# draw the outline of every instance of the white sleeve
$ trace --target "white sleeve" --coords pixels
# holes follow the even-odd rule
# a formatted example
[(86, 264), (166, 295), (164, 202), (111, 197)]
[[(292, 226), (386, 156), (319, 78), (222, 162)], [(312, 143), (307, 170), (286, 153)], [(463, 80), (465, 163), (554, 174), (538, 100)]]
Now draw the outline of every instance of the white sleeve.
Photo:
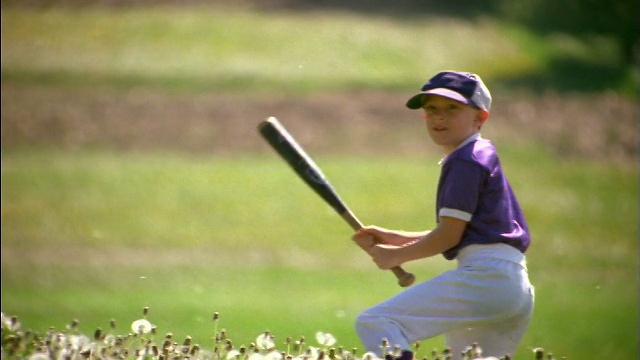
[(459, 210), (447, 208), (441, 208), (438, 215), (440, 218), (443, 217), (450, 217), (462, 220), (468, 222), (471, 220), (472, 216), (470, 213)]

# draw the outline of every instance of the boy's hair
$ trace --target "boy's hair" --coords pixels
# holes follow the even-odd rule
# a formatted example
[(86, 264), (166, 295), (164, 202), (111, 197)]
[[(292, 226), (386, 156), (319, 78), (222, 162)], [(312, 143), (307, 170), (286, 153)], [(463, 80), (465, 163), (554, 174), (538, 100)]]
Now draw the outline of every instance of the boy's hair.
[(407, 101), (406, 106), (411, 109), (418, 109), (422, 107), (424, 102), (424, 97), (431, 94), (443, 96), (460, 102), (465, 104), (479, 108), (488, 112), (490, 108), (492, 99), (489, 91), (479, 76), (475, 74), (466, 72), (446, 71), (442, 71), (434, 76), (426, 83), (422, 87), (420, 92), (412, 97)]

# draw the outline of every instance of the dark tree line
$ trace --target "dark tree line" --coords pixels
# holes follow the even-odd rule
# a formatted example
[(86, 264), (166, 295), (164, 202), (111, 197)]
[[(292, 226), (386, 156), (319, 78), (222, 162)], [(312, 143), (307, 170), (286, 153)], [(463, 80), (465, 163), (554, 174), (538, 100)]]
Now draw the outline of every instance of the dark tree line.
[(590, 36), (597, 35), (610, 36), (617, 39), (622, 53), (622, 59), (627, 63), (634, 63), (638, 46), (638, 40), (640, 16), (638, 2), (634, 0), (532, 0), (522, 1), (500, 0), (485, 0), (499, 13), (509, 20), (525, 24), (536, 31), (545, 32), (565, 32), (580, 36)]

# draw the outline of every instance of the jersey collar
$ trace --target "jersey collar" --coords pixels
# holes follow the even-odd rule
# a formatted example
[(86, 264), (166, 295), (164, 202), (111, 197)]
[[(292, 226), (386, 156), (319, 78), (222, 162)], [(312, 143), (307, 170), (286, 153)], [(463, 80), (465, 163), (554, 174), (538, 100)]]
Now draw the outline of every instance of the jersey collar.
[[(479, 140), (483, 139), (482, 138), (480, 133), (475, 133), (464, 140), (461, 144), (457, 146), (455, 150), (449, 154), (449, 155), (454, 152), (472, 142)], [(448, 156), (448, 155), (442, 158), (437, 164), (441, 165), (445, 163)]]

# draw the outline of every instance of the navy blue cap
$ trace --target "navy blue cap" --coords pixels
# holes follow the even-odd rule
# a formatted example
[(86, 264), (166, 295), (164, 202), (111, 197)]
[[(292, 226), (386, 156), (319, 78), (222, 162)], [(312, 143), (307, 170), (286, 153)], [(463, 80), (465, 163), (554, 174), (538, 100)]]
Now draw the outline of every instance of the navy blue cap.
[(475, 74), (466, 72), (446, 71), (442, 71), (434, 76), (426, 83), (422, 87), (420, 92), (412, 97), (407, 101), (406, 106), (411, 109), (420, 109), (423, 105), (423, 98), (427, 95), (431, 94), (443, 96), (460, 102), (468, 105), (477, 107), (484, 110), (489, 111), (491, 104), (491, 94), (479, 76)]

